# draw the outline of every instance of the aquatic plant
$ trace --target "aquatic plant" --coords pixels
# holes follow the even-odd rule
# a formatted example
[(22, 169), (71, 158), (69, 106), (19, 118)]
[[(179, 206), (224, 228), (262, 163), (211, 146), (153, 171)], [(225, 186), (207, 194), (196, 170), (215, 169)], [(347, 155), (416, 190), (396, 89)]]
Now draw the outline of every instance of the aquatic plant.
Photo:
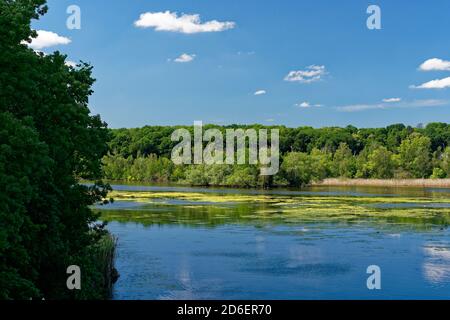
[(182, 223), (192, 221), (197, 224), (206, 222), (211, 224), (231, 222), (259, 221), (265, 223), (295, 223), (303, 221), (315, 222), (320, 221), (345, 221), (367, 219), (374, 219), (379, 221), (390, 222), (446, 225), (450, 224), (450, 203), (447, 198), (412, 197), (374, 196), (296, 195), (279, 195), (212, 193), (190, 192), (144, 192), (114, 191), (111, 195), (118, 201), (124, 203), (139, 204), (138, 208), (134, 206), (128, 209), (121, 207), (122, 210), (111, 210), (111, 206), (101, 211), (103, 219), (114, 220), (144, 221), (148, 223)]

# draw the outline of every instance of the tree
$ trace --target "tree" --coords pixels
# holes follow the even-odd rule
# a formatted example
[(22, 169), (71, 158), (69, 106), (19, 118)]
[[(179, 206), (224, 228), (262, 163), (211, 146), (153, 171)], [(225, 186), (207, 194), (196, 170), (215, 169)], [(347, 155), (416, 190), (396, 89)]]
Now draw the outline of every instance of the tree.
[(445, 123), (428, 123), (422, 133), (429, 138), (431, 143), (431, 147), (433, 151), (437, 150), (438, 148), (445, 149), (450, 143), (450, 126)]
[(353, 177), (355, 173), (355, 163), (353, 155), (351, 150), (346, 143), (341, 143), (335, 153), (334, 152), (332, 167), (332, 171), (334, 176), (349, 178)]
[(408, 135), (409, 134), (406, 128), (403, 124), (395, 124), (387, 127), (386, 130), (387, 131), (386, 144), (385, 146), (387, 147), (389, 151), (394, 152), (397, 150), (401, 143), (403, 139), (405, 139)]
[(446, 177), (446, 174), (444, 170), (440, 168), (435, 168), (434, 167), (433, 172), (430, 178), (433, 179), (442, 179)]
[(0, 255), (0, 299), (37, 296), (39, 292), (37, 285), (39, 269), (32, 264), (33, 256), (38, 253), (29, 249), (33, 247), (32, 242), (39, 233), (40, 224), (32, 219), (27, 214), (27, 208), (35, 201), (39, 201), (39, 187), (45, 183), (51, 164), (47, 146), (39, 140), (37, 131), (30, 126), (30, 122), (16, 120), (10, 113), (0, 113), (0, 122), (2, 126), (0, 130)]
[(332, 153), (314, 148), (311, 152), (310, 156), (312, 161), (311, 165), (312, 175), (312, 180), (316, 181), (320, 181), (324, 179), (329, 176), (330, 176), (332, 159)]
[(196, 186), (208, 186), (210, 183), (207, 174), (206, 170), (206, 165), (191, 165), (186, 171), (186, 178), (185, 182), (188, 184)]
[(312, 179), (312, 162), (310, 157), (308, 154), (299, 152), (290, 152), (283, 158), (283, 162), (281, 166), (281, 173), (282, 177), (288, 181), (291, 186), (302, 186), (306, 185), (310, 183)]
[[(0, 0), (0, 112), (2, 123), (0, 146), (0, 194), (5, 202), (1, 210), (0, 249), (0, 297), (10, 299), (24, 299), (45, 297), (46, 299), (82, 297), (102, 297), (96, 288), (102, 282), (101, 275), (92, 262), (92, 251), (103, 231), (93, 227), (98, 217), (88, 207), (105, 197), (109, 187), (99, 182), (88, 188), (78, 183), (79, 178), (96, 180), (101, 178), (101, 158), (107, 150), (108, 131), (99, 116), (91, 116), (88, 103), (94, 81), (91, 75), (92, 67), (83, 63), (75, 67), (67, 67), (64, 55), (57, 52), (47, 55), (33, 51), (22, 42), (28, 42), (37, 35), (30, 27), (31, 19), (37, 19), (48, 10), (44, 0)], [(84, 271), (85, 289), (77, 293), (68, 292), (66, 285), (66, 267), (77, 263)]]
[(102, 160), (103, 170), (103, 177), (110, 180), (127, 180), (129, 176), (129, 171), (133, 163), (133, 159), (130, 155), (127, 159), (117, 154), (109, 154), (104, 156)]
[(450, 146), (448, 146), (444, 151), (441, 156), (442, 160), (441, 167), (444, 172), (445, 172), (447, 177), (450, 177)]
[(403, 140), (399, 148), (399, 154), (400, 164), (404, 170), (410, 173), (416, 178), (422, 178), (429, 177), (431, 173), (431, 159), (430, 155), (431, 147), (431, 142), (429, 138), (418, 133), (412, 133), (407, 139)]
[(394, 176), (395, 164), (392, 153), (388, 151), (386, 147), (382, 146), (376, 148), (369, 154), (368, 159), (367, 168), (369, 172), (369, 176), (372, 178), (381, 179), (389, 179)]
[(238, 187), (242, 187), (249, 188), (258, 186), (259, 171), (256, 166), (244, 165), (235, 165), (233, 168), (233, 173), (226, 178), (226, 185), (231, 186)]

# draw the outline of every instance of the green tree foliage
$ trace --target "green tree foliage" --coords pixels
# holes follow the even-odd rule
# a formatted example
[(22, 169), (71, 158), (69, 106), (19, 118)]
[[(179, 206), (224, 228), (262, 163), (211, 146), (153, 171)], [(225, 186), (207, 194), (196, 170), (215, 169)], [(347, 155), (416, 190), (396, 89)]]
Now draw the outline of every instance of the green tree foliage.
[(173, 170), (174, 165), (169, 159), (165, 158), (159, 158), (155, 155), (152, 154), (146, 157), (138, 155), (138, 156), (133, 162), (129, 170), (129, 176), (131, 181), (139, 181), (158, 182), (162, 182), (169, 181)]
[(310, 154), (311, 162), (312, 180), (317, 181), (323, 180), (331, 175), (331, 167), (333, 154), (325, 150), (320, 150), (314, 147)]
[(40, 293), (37, 285), (39, 270), (32, 263), (39, 255), (39, 251), (33, 246), (33, 242), (39, 234), (39, 228), (44, 226), (27, 214), (27, 209), (34, 201), (39, 201), (40, 185), (47, 182), (47, 174), (52, 164), (47, 146), (38, 139), (38, 132), (24, 122), (18, 120), (8, 113), (0, 113), (0, 121), (2, 125), (0, 132), (0, 257), (0, 298), (31, 297), (36, 297)]
[(331, 165), (333, 175), (338, 177), (351, 178), (354, 176), (356, 169), (356, 164), (351, 150), (345, 142), (341, 142), (333, 157), (333, 161)]
[(254, 166), (236, 166), (230, 176), (227, 177), (226, 182), (226, 186), (245, 187), (247, 188), (259, 186), (258, 182), (258, 178), (259, 170)]
[(442, 163), (441, 166), (447, 177), (450, 177), (450, 146), (447, 146), (441, 156)]
[[(210, 185), (252, 187), (268, 187), (282, 185), (298, 186), (330, 177), (355, 178), (398, 178), (431, 177), (433, 168), (440, 168), (448, 178), (449, 162), (450, 125), (442, 123), (432, 123), (423, 128), (412, 128), (399, 123), (383, 128), (364, 128), (360, 129), (350, 126), (343, 128), (327, 128), (315, 129), (310, 127), (288, 128), (283, 126), (273, 127), (264, 127), (260, 125), (244, 126), (231, 125), (222, 127), (210, 125), (204, 126), (204, 131), (208, 128), (218, 128), (223, 134), (227, 128), (259, 129), (264, 128), (268, 129), (275, 128), (280, 129), (280, 152), (281, 170), (276, 176), (260, 177), (256, 166), (228, 165), (214, 165), (210, 166), (192, 165), (174, 166), (167, 160), (175, 143), (168, 140), (172, 131), (180, 127), (147, 127), (135, 129), (127, 129), (111, 130), (112, 140), (110, 144), (110, 154), (103, 159), (105, 176), (107, 179), (154, 182), (173, 182), (197, 185)], [(443, 177), (442, 171), (435, 171), (433, 177)], [(184, 127), (192, 133), (193, 127)], [(150, 150), (158, 152), (149, 155)]]
[(402, 141), (407, 137), (413, 132), (413, 128), (409, 127), (404, 126), (406, 125), (400, 124), (396, 124), (386, 127), (386, 139), (382, 145), (386, 146), (390, 152), (396, 152)]
[(437, 150), (438, 148), (445, 149), (445, 147), (449, 145), (450, 137), (450, 131), (447, 124), (443, 123), (429, 123), (425, 128), (422, 133), (423, 135), (427, 136), (430, 140), (432, 150)]
[(422, 178), (429, 177), (431, 173), (431, 159), (430, 155), (431, 147), (431, 139), (418, 133), (412, 133), (407, 139), (403, 140), (399, 148), (399, 153), (400, 165), (403, 169), (412, 174), (413, 177), (418, 178)]
[(128, 180), (130, 170), (132, 165), (133, 165), (134, 159), (130, 156), (126, 158), (120, 155), (116, 154), (109, 154), (104, 156), (102, 160), (103, 170), (103, 174), (104, 178), (111, 180)]
[(443, 169), (439, 168), (435, 168), (434, 167), (433, 172), (431, 176), (432, 179), (441, 179), (446, 177), (446, 173)]
[(371, 152), (368, 156), (367, 169), (371, 178), (384, 179), (388, 179), (393, 178), (394, 174), (395, 166), (395, 161), (391, 152), (387, 148), (383, 146), (379, 146), (371, 151)]
[(203, 165), (193, 165), (195, 166), (190, 166), (187, 170), (185, 175), (187, 183), (196, 186), (207, 186), (211, 183), (208, 177), (208, 175), (207, 170), (209, 166)]
[(281, 167), (281, 175), (288, 181), (290, 185), (295, 186), (302, 186), (308, 184), (313, 179), (312, 161), (311, 157), (307, 153), (297, 152), (293, 152), (287, 154), (284, 158)]
[[(103, 233), (101, 229), (92, 229), (97, 217), (88, 207), (105, 196), (109, 187), (99, 183), (89, 188), (78, 184), (78, 179), (101, 179), (101, 158), (107, 151), (108, 130), (98, 116), (91, 116), (88, 106), (88, 100), (94, 80), (91, 76), (91, 66), (82, 63), (76, 69), (65, 64), (66, 56), (57, 52), (47, 55), (35, 52), (22, 43), (31, 41), (36, 34), (30, 27), (31, 19), (37, 19), (48, 10), (44, 0), (0, 0), (0, 120), (2, 124), (0, 131), (0, 227), (0, 299), (57, 298), (101, 298), (98, 287), (102, 283), (101, 274), (92, 259), (96, 243)], [(66, 267), (76, 263), (82, 268), (85, 288), (76, 294), (66, 289)]]

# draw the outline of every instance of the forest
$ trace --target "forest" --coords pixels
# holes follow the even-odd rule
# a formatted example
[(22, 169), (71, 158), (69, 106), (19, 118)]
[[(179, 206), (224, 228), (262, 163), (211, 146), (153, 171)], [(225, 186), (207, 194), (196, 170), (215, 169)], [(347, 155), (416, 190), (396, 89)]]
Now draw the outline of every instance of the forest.
[(398, 124), (391, 125), (384, 128), (328, 127), (318, 129), (310, 127), (289, 128), (284, 126), (238, 125), (224, 126), (206, 125), (205, 129), (216, 128), (223, 132), (228, 128), (279, 129), (280, 135), (280, 171), (273, 177), (260, 176), (258, 165), (174, 165), (170, 159), (172, 149), (177, 143), (171, 141), (171, 133), (176, 129), (185, 128), (192, 132), (193, 126), (146, 126), (142, 128), (122, 129), (110, 129), (109, 152), (103, 158), (103, 175), (105, 179), (123, 181), (173, 183), (203, 186), (261, 187), (284, 186), (301, 186), (328, 178), (402, 179), (423, 178), (438, 179), (450, 177), (450, 125), (446, 123), (430, 123), (425, 126), (419, 125), (415, 127)]

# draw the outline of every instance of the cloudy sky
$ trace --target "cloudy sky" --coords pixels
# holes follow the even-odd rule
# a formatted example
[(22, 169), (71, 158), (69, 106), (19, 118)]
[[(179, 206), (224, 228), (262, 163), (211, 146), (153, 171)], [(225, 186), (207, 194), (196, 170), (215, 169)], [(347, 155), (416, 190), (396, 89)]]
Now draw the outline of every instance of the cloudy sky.
[[(360, 127), (383, 126), (394, 123), (414, 124), (450, 120), (450, 0), (422, 1), (339, 1), (317, 1), (195, 0), (137, 0), (117, 1), (95, 0), (49, 0), (49, 13), (32, 25), (40, 34), (31, 47), (47, 53), (57, 50), (67, 53), (70, 63), (81, 60), (93, 63), (96, 82), (90, 108), (113, 127), (134, 127), (146, 125), (192, 124), (195, 120), (220, 124), (243, 123), (281, 124), (291, 126), (311, 125), (315, 127), (352, 124)], [(368, 4), (377, 4), (381, 9), (381, 30), (369, 30), (366, 25)], [(66, 27), (67, 9), (72, 4), (81, 8), (81, 30), (70, 30)]]

